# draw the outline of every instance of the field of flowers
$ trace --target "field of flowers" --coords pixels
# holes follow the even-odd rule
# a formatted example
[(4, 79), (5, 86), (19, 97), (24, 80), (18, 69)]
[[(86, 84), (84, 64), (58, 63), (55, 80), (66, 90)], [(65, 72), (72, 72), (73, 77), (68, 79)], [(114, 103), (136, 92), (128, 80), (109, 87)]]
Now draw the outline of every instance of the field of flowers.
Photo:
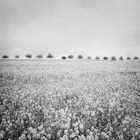
[(0, 140), (140, 140), (140, 61), (104, 61), (82, 60), (74, 60), (70, 61), (56, 60), (0, 60)]

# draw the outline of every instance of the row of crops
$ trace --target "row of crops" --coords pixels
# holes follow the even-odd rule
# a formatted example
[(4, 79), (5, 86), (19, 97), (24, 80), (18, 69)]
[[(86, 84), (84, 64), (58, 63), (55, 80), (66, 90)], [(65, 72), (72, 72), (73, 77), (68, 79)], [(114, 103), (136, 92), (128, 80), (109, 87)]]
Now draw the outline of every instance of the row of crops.
[(140, 140), (140, 73), (137, 71), (115, 71), (110, 71), (104, 70), (93, 72), (86, 71), (75, 74), (68, 71), (58, 72), (55, 65), (46, 66), (40, 65), (28, 66), (31, 64), (17, 65), (13, 63), (0, 68), (1, 69), (0, 74), (0, 139), (5, 140), (77, 140)]

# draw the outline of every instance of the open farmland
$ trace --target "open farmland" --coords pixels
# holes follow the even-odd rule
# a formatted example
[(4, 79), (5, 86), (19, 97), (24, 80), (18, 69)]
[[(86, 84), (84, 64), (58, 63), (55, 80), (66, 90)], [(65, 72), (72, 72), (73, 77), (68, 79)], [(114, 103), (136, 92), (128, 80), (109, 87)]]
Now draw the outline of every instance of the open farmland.
[(55, 139), (69, 140), (140, 140), (140, 61), (104, 61), (82, 60), (67, 60), (69, 61), (59, 60), (0, 60), (0, 139), (7, 140), (49, 140), (57, 140)]

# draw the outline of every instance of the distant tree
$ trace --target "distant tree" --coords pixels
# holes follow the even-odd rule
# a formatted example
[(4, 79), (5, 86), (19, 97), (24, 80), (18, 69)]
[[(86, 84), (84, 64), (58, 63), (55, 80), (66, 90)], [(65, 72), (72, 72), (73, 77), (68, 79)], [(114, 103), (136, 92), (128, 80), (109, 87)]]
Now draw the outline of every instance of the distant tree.
[(88, 59), (90, 59), (88, 60), (92, 59), (89, 55), (87, 58)]
[(44, 55), (40, 54), (35, 57), (39, 58), (43, 58), (43, 56)]
[(47, 56), (47, 58), (53, 58), (53, 56), (50, 52)]
[(9, 56), (7, 55), (3, 55), (2, 58), (9, 58)]
[(131, 60), (131, 57), (127, 56), (126, 60), (127, 58), (127, 60)]
[(104, 55), (103, 60), (108, 60), (108, 58), (109, 57), (105, 56)]
[(66, 56), (62, 56), (61, 59), (65, 60), (66, 58)]
[(25, 57), (28, 58), (32, 58), (32, 55), (30, 54), (26, 54)]
[(73, 59), (75, 57), (72, 55), (68, 55), (69, 60), (70, 59)]
[(96, 60), (100, 60), (100, 57), (96, 56), (95, 58)]
[(124, 59), (122, 55), (121, 57), (120, 55), (119, 60), (123, 60)]
[(14, 57), (18, 59), (19, 57), (19, 55), (17, 55)]
[(79, 59), (83, 59), (83, 57), (80, 53), (77, 57)]
[(111, 59), (113, 61), (117, 60), (115, 56), (112, 56)]
[(138, 60), (140, 58), (136, 56), (135, 55), (133, 59), (136, 60)]

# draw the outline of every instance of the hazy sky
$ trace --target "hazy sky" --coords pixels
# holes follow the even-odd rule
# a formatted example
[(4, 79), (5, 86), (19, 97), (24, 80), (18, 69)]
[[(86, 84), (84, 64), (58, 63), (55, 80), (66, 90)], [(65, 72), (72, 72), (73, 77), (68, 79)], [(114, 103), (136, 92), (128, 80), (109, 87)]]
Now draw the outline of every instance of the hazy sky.
[(101, 56), (105, 55), (110, 56), (114, 55), (118, 56), (122, 55), (127, 57), (127, 55), (132, 56), (136, 55), (140, 56), (140, 0), (0, 0), (0, 55), (7, 54), (11, 56), (18, 54), (21, 56), (23, 56), (28, 53), (35, 55), (40, 53), (45, 55), (51, 52), (55, 56), (74, 54), (74, 55), (81, 54), (85, 56), (89, 55), (93, 57), (98, 55)]

